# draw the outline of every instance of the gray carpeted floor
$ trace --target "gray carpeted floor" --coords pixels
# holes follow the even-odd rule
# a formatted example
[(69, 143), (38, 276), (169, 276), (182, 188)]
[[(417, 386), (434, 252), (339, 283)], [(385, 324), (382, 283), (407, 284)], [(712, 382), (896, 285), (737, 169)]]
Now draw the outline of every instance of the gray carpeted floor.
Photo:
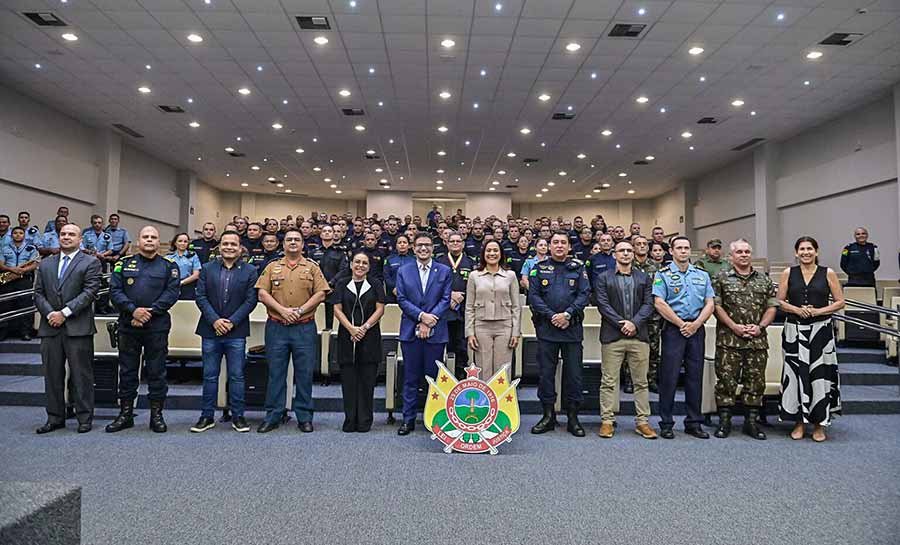
[(770, 441), (757, 442), (738, 434), (727, 440), (698, 440), (679, 433), (674, 441), (646, 441), (633, 434), (631, 419), (620, 419), (618, 435), (610, 441), (597, 438), (597, 417), (587, 418), (589, 436), (578, 440), (561, 431), (538, 437), (526, 433), (537, 417), (525, 417), (520, 431), (498, 456), (446, 454), (420, 428), (404, 439), (378, 415), (376, 428), (368, 434), (341, 434), (341, 414), (317, 414), (317, 432), (303, 436), (291, 425), (267, 435), (237, 434), (222, 424), (200, 436), (186, 432), (198, 414), (168, 411), (171, 432), (161, 437), (146, 430), (147, 411), (141, 411), (138, 428), (115, 435), (102, 433), (103, 418), (89, 435), (76, 435), (74, 428), (39, 437), (33, 431), (45, 418), (41, 409), (1, 407), (0, 422), (5, 432), (0, 448), (0, 480), (59, 481), (83, 485), (83, 542), (87, 544), (412, 544), (429, 543), (676, 544), (896, 545), (900, 538), (900, 416), (851, 416), (838, 419), (826, 444), (790, 441), (783, 426), (770, 431)]

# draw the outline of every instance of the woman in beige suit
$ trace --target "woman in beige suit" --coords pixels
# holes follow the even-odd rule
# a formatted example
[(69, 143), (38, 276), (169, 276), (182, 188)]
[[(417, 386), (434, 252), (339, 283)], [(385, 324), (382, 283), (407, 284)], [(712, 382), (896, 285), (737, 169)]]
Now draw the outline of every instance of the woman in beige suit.
[(495, 374), (504, 364), (511, 363), (514, 350), (518, 344), (521, 335), (520, 328), (521, 311), (518, 285), (515, 273), (502, 266), (506, 261), (503, 250), (498, 241), (491, 240), (483, 245), (480, 262), (477, 270), (470, 274), (467, 284), (465, 315), (465, 328), (469, 347), (475, 352), (475, 359), (482, 372), (482, 378), (486, 380)]

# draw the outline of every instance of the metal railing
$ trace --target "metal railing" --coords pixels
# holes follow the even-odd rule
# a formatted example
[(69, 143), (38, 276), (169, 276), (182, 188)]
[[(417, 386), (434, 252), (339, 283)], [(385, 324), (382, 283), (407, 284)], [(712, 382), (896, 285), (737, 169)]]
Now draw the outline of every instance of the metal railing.
[[(22, 317), (30, 315), (38, 311), (34, 305), (0, 313), (0, 324)], [(34, 288), (29, 288), (0, 295), (0, 304), (22, 298), (34, 296)], [(104, 287), (99, 290), (97, 294), (98, 298), (109, 293), (109, 287)], [(110, 277), (110, 273), (104, 273), (101, 277), (107, 284)]]

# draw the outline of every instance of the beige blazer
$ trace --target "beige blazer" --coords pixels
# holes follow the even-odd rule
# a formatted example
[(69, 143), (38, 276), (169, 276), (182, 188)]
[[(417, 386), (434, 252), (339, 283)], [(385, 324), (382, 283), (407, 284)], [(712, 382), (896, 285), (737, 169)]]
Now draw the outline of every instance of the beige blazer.
[(475, 335), (475, 321), (509, 320), (512, 330), (512, 336), (521, 336), (520, 324), (521, 309), (518, 282), (513, 271), (501, 269), (498, 273), (492, 274), (487, 271), (474, 271), (468, 276), (465, 305), (465, 333), (467, 337)]

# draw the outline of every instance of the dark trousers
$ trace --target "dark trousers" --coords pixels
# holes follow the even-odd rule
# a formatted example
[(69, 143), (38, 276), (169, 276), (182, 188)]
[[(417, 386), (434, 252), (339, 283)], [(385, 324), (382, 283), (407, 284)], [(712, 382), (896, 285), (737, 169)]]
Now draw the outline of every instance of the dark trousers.
[(577, 408), (583, 400), (583, 383), (582, 379), (583, 345), (581, 341), (575, 342), (557, 342), (538, 339), (538, 354), (539, 374), (538, 397), (542, 404), (546, 406), (555, 404), (557, 397), (555, 386), (556, 371), (559, 357), (561, 353), (563, 362), (563, 386), (565, 394), (565, 404), (567, 408)]
[(79, 423), (91, 423), (93, 416), (94, 406), (93, 335), (70, 337), (62, 333), (54, 336), (42, 337), (41, 342), (41, 353), (44, 369), (46, 408), (49, 420), (55, 423), (65, 422), (66, 414), (65, 388), (66, 382), (66, 363), (68, 362), (70, 373), (70, 400), (74, 405)]
[(673, 411), (677, 381), (681, 367), (685, 366), (685, 381), (684, 385), (685, 401), (687, 415), (684, 421), (685, 428), (698, 427), (703, 421), (701, 410), (702, 378), (704, 353), (705, 330), (702, 326), (692, 337), (684, 337), (678, 328), (669, 322), (665, 322), (661, 333), (662, 349), (662, 357), (658, 375), (660, 426), (664, 428), (671, 428), (674, 424)]
[(118, 397), (121, 402), (131, 402), (137, 397), (139, 384), (139, 370), (142, 352), (146, 370), (150, 401), (165, 401), (167, 393), (166, 371), (165, 366), (168, 350), (168, 331), (141, 331), (125, 330), (119, 328), (119, 393)]
[(418, 392), (419, 386), (425, 375), (436, 378), (437, 368), (435, 361), (443, 360), (445, 344), (430, 344), (423, 340), (416, 340), (401, 343), (404, 370), (403, 393), (403, 422), (412, 422), (416, 419)]
[(447, 322), (448, 328), (448, 337), (447, 352), (454, 352), (456, 359), (456, 368), (455, 372), (462, 368), (465, 368), (468, 364), (468, 353), (467, 342), (465, 336), (465, 327), (463, 319), (451, 320)]
[(376, 381), (378, 366), (377, 362), (365, 362), (355, 363), (349, 361), (341, 363), (341, 378), (344, 410), (346, 423), (358, 430), (369, 430), (373, 423), (374, 390)]

